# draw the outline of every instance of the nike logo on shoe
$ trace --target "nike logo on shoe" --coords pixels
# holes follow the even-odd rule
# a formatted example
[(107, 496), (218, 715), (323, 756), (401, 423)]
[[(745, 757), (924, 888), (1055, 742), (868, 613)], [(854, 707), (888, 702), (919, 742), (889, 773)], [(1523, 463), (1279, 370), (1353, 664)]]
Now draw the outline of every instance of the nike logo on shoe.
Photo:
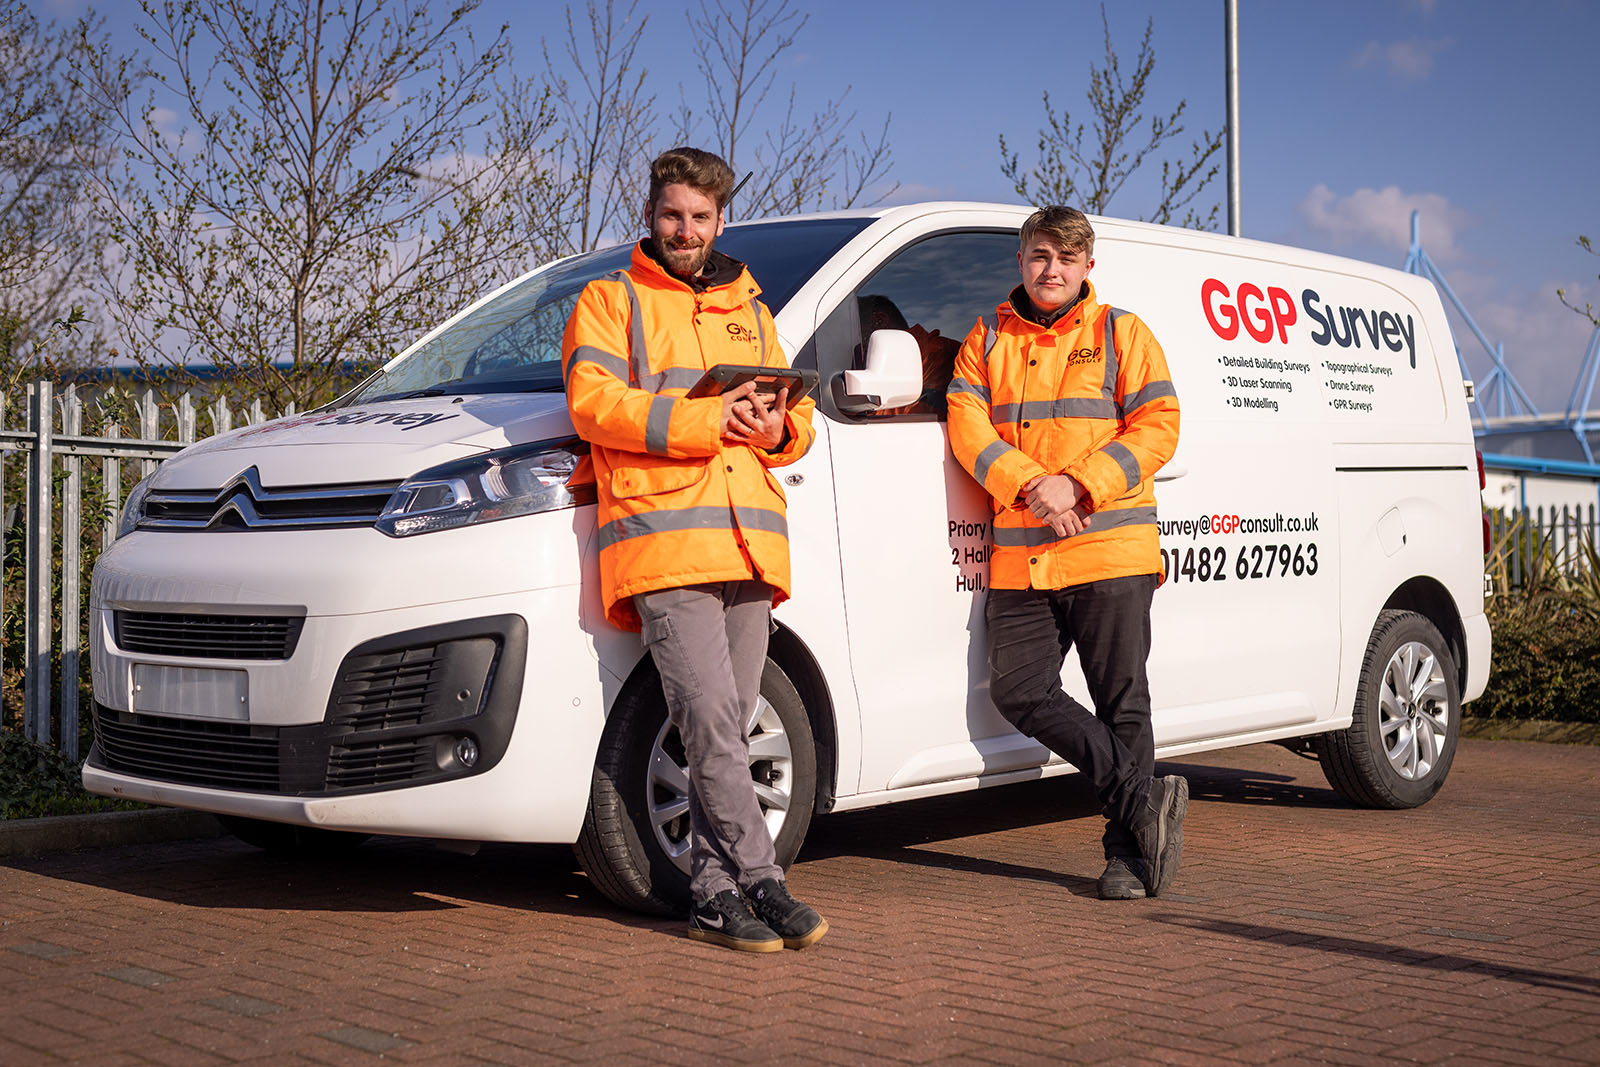
[(758, 952), (780, 952), (785, 946), (784, 940), (755, 916), (735, 889), (722, 891), (708, 900), (696, 904), (691, 911), (688, 938), (741, 951)]

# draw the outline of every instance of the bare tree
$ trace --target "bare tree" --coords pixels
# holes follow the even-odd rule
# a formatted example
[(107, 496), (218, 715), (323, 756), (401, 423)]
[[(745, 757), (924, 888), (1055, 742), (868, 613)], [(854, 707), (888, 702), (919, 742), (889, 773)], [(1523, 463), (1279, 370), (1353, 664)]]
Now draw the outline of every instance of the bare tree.
[[(1596, 312), (1592, 304), (1587, 302), (1580, 308), (1569, 300), (1565, 288), (1558, 288), (1556, 292), (1560, 302), (1571, 310), (1586, 318), (1596, 326), (1600, 328), (1600, 316)], [(1579, 246), (1592, 255), (1597, 255), (1589, 237), (1585, 235), (1580, 235), (1576, 242)]]
[[(575, 77), (554, 82), (554, 105), (562, 135), (560, 158), (567, 196), (557, 207), (569, 251), (587, 250), (623, 236), (637, 227), (642, 176), (650, 158), (649, 143), (655, 121), (654, 96), (645, 92), (647, 71), (635, 58), (649, 18), (638, 14), (637, 0), (620, 13), (615, 0), (586, 0), (581, 13), (582, 30), (571, 6), (566, 9), (566, 36), (564, 50)], [(544, 46), (545, 65), (554, 70), (547, 41)]]
[[(48, 363), (47, 351), (62, 352), (73, 332), (58, 328), (89, 320), (84, 307), (92, 302), (91, 289), (107, 246), (106, 228), (98, 223), (84, 189), (86, 164), (104, 156), (111, 134), (103, 114), (91, 108), (73, 78), (71, 55), (77, 40), (103, 36), (98, 23), (80, 23), (75, 29), (41, 25), (21, 1), (0, 3), (0, 361), (10, 378), (29, 359)], [(92, 361), (96, 353), (79, 348), (75, 362)], [(93, 329), (80, 336), (93, 339)]]
[[(1026, 202), (1038, 204), (1068, 204), (1094, 214), (1106, 213), (1126, 182), (1158, 152), (1184, 133), (1183, 117), (1188, 101), (1181, 99), (1168, 115), (1151, 115), (1147, 124), (1143, 109), (1156, 62), (1152, 45), (1153, 19), (1148, 21), (1131, 75), (1124, 77), (1103, 6), (1105, 66), (1091, 66), (1087, 97), (1092, 126), (1092, 137), (1081, 122), (1074, 126), (1069, 111), (1055, 112), (1047, 90), (1043, 95), (1046, 126), (1039, 131), (1038, 162), (1026, 172), (1002, 134), (999, 138), (1002, 172)], [(1215, 229), (1220, 204), (1212, 204), (1203, 215), (1192, 204), (1221, 168), (1215, 160), (1223, 144), (1223, 132), (1202, 131), (1185, 154), (1162, 159), (1160, 187), (1153, 207), (1138, 217), (1148, 221), (1179, 224), (1194, 229)]]
[[(279, 405), (317, 403), (469, 297), (547, 251), (519, 221), (526, 199), (553, 179), (537, 150), (552, 120), (541, 98), (496, 105), (496, 79), (509, 60), (505, 28), (480, 49), (466, 23), (478, 0), (463, 0), (436, 21), (425, 6), (381, 0), (284, 0), (264, 5), (248, 0), (143, 0), (140, 33), (152, 56), (145, 68), (102, 47), (84, 49), (85, 83), (119, 126), (124, 158), (101, 172), (101, 191), (125, 259), (113, 290), (115, 316), (141, 362), (212, 363), (230, 379)], [(123, 178), (132, 186), (125, 198), (111, 194)]]
[[(898, 185), (882, 187), (892, 164), (887, 115), (874, 138), (856, 127), (856, 112), (843, 109), (850, 87), (807, 118), (797, 112), (796, 92), (791, 86), (780, 115), (774, 118), (767, 104), (776, 82), (778, 60), (792, 47), (810, 17), (792, 8), (789, 0), (700, 0), (698, 15), (690, 15), (698, 67), (707, 93), (701, 114), (686, 103), (678, 117), (679, 135), (688, 140), (703, 115), (716, 149), (738, 171), (750, 170), (754, 176), (739, 196), (740, 214), (748, 217), (877, 203), (893, 193)], [(752, 131), (766, 126), (767, 133), (752, 145)]]

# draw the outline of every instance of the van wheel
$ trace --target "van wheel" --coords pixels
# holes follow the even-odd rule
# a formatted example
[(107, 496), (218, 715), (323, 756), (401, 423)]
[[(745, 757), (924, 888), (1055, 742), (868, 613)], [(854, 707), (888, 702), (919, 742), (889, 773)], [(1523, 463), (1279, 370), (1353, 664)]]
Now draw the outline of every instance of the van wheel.
[(354, 848), (365, 842), (371, 835), (364, 833), (331, 830), (294, 825), (231, 815), (216, 815), (217, 819), (227, 832), (248, 844), (277, 855), (319, 857), (335, 856)]
[(1443, 785), (1457, 748), (1461, 709), (1456, 665), (1438, 629), (1422, 615), (1410, 611), (1386, 610), (1381, 613), (1367, 647), (1356, 694), (1352, 723), (1349, 729), (1315, 736), (1313, 743), (1329, 783), (1351, 803), (1365, 807), (1396, 809), (1416, 807), (1431, 799)]
[[(658, 673), (649, 664), (629, 682), (608, 718), (599, 746), (588, 809), (574, 851), (589, 879), (610, 900), (629, 909), (662, 914), (684, 915), (689, 905), (690, 824), (686, 759), (677, 729), (669, 722)], [(808, 828), (815, 798), (816, 770), (813, 736), (803, 702), (783, 670), (768, 658), (765, 665), (758, 704), (747, 725), (751, 773), (769, 832), (773, 835), (778, 863), (786, 869), (797, 855)]]

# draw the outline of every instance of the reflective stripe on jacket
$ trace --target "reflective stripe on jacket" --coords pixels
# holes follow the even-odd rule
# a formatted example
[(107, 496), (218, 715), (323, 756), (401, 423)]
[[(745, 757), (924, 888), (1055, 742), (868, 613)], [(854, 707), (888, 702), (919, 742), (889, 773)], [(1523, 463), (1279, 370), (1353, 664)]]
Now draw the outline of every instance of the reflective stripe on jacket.
[[(950, 444), (958, 462), (990, 493), (994, 514), (990, 587), (1055, 589), (1113, 577), (1153, 573), (1164, 576), (1157, 532), (1153, 474), (1174, 455), (1179, 433), (1179, 406), (1161, 347), (1138, 316), (1099, 304), (1087, 281), (1081, 302), (1047, 329), (1019, 315), (1008, 300), (997, 309), (996, 320), (979, 321), (964, 341), (948, 391)], [(1025, 507), (1023, 487), (1036, 476), (1062, 473), (1072, 476), (1083, 488), (1091, 521), (1082, 533), (1063, 539)]]
[(791, 463), (805, 454), (813, 440), (810, 397), (788, 411), (784, 446), (772, 452), (722, 441), (720, 397), (686, 399), (683, 395), (709, 367), (721, 363), (786, 366), (770, 311), (756, 299), (760, 289), (743, 268), (734, 281), (698, 292), (667, 272), (636, 245), (628, 272), (588, 283), (580, 295), (567, 324), (562, 345), (568, 404), (577, 432), (590, 443), (597, 485), (601, 588), (608, 619), (620, 628), (636, 631), (641, 627), (631, 599), (637, 593), (694, 584), (758, 578), (774, 587), (774, 605), (788, 598), (790, 583), (785, 497), (769, 468)]

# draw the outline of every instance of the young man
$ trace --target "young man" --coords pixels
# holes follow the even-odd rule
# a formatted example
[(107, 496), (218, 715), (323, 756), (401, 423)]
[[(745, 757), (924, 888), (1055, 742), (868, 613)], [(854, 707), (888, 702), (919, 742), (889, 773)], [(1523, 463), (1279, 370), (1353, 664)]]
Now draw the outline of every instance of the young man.
[(588, 284), (571, 314), (562, 345), (569, 406), (578, 433), (591, 444), (597, 482), (601, 584), (608, 620), (624, 629), (641, 632), (660, 674), (670, 718), (682, 735), (688, 762), (692, 828), (690, 938), (750, 952), (804, 947), (821, 939), (828, 926), (815, 910), (789, 896), (750, 776), (745, 726), (759, 693), (773, 606), (789, 596), (789, 559), (784, 496), (768, 470), (803, 457), (813, 441), (810, 398), (789, 409), (786, 390), (767, 406), (749, 382), (718, 397), (684, 398), (705, 370), (718, 363), (786, 366), (770, 311), (756, 299), (759, 289), (742, 264), (713, 249), (734, 182), (732, 170), (717, 155), (691, 148), (675, 148), (654, 160), (643, 219), (650, 234), (634, 248), (627, 272)]
[[(986, 614), (993, 703), (1012, 724), (1073, 764), (1092, 781), (1108, 823), (1102, 840), (1107, 863), (1098, 885), (1102, 899), (1155, 897), (1169, 886), (1180, 860), (1188, 787), (1182, 777), (1153, 778), (1154, 748), (1146, 664), (1151, 638), (1149, 611), (1153, 592), (1163, 577), (1152, 476), (1174, 454), (1180, 412), (1161, 347), (1138, 317), (1098, 303), (1088, 276), (1094, 264), (1093, 230), (1081, 211), (1052, 205), (1034, 213), (1020, 230), (1021, 285), (965, 338), (948, 392), (950, 442), (957, 458), (992, 497), (995, 513)], [(1063, 691), (1059, 677), (1066, 652), (1075, 645), (1095, 708), (1093, 715)]]

